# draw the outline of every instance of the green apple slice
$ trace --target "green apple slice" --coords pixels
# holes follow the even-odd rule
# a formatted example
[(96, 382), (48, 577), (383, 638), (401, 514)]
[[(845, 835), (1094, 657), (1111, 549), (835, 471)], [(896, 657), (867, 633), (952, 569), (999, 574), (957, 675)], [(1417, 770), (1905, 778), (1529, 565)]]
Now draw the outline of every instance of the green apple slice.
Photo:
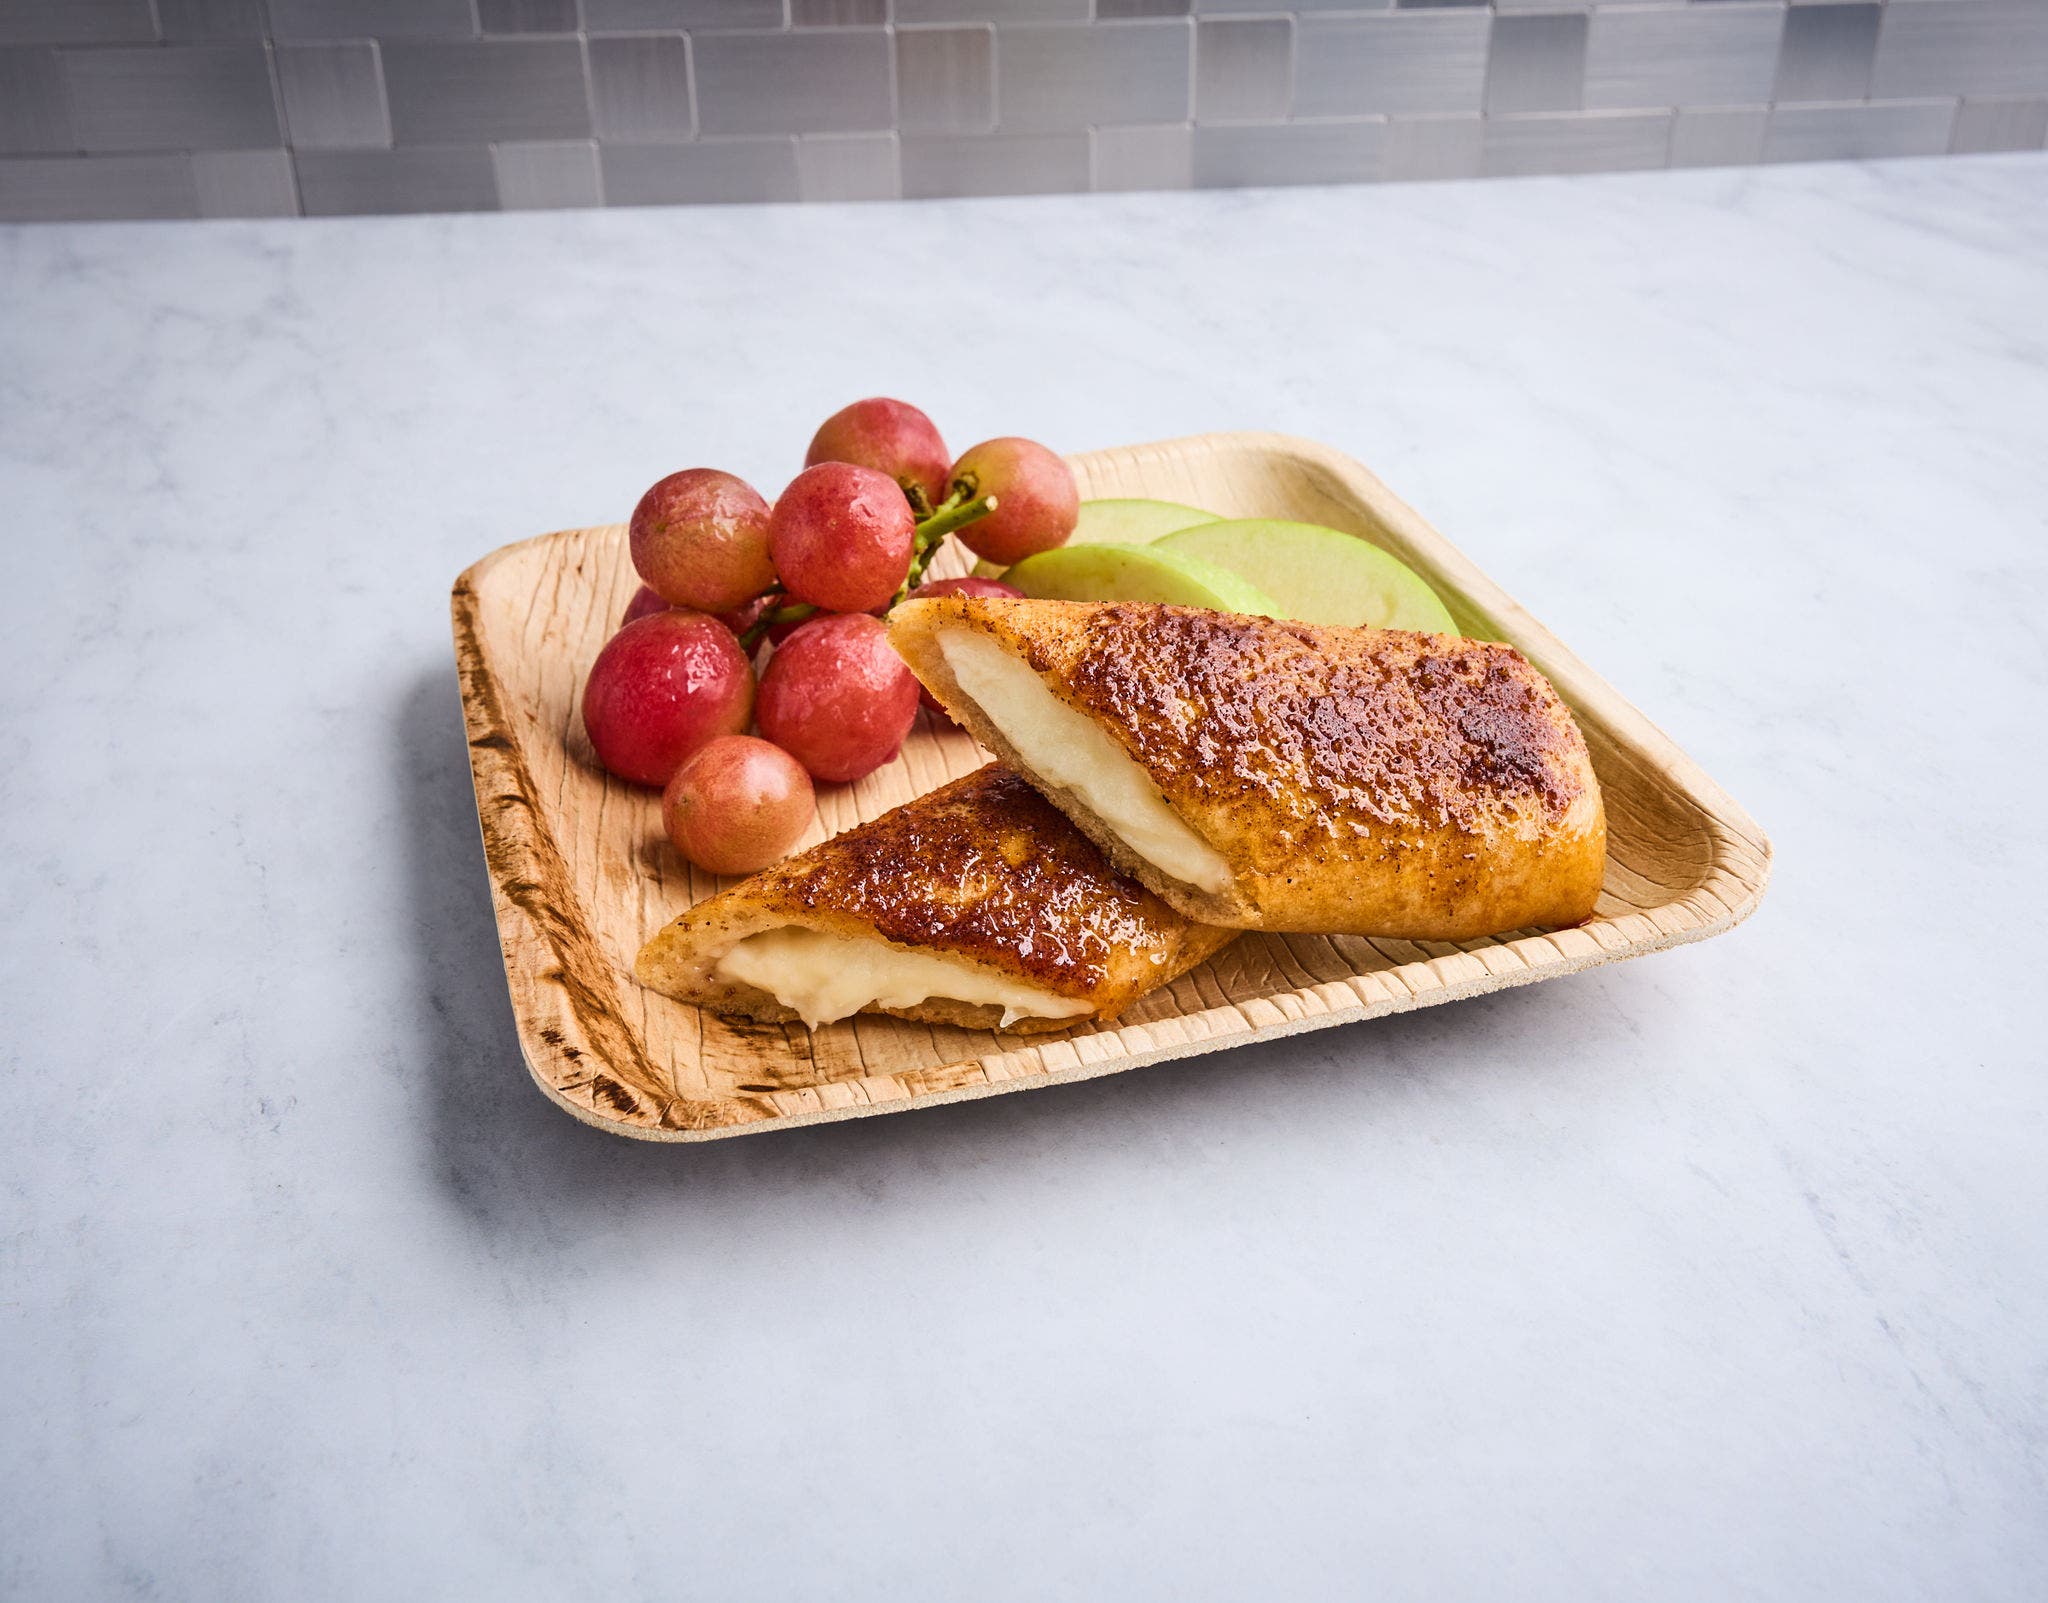
[[(1119, 545), (1146, 545), (1169, 533), (1201, 523), (1218, 521), (1218, 514), (1173, 502), (1133, 498), (1087, 500), (1080, 503), (1078, 521), (1066, 544)], [(983, 560), (973, 570), (978, 577), (1002, 577), (1003, 566)]]
[(1146, 549), (1148, 554), (1200, 559), (1258, 586), (1278, 603), (1279, 615), (1310, 623), (1456, 634), (1457, 626), (1437, 594), (1411, 569), (1367, 540), (1328, 527), (1277, 520), (1215, 521), (1173, 533)]
[(1164, 603), (1267, 616), (1283, 615), (1271, 597), (1237, 574), (1192, 554), (1163, 552), (1155, 547), (1070, 544), (1031, 556), (1010, 567), (1003, 577), (1029, 597), (1086, 601), (1135, 601)]
[(1191, 506), (1159, 500), (1124, 498), (1081, 501), (1077, 523), (1068, 544), (1146, 545), (1163, 536), (1191, 526), (1218, 521), (1217, 515)]

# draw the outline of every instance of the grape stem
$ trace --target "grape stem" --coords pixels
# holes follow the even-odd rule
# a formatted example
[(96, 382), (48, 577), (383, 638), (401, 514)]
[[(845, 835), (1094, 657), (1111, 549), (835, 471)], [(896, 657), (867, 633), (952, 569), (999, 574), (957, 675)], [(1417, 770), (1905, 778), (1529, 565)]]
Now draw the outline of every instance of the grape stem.
[(742, 649), (750, 653), (769, 629), (785, 623), (795, 622), (813, 615), (820, 609), (807, 603), (797, 603), (768, 610), (739, 637)]
[(956, 490), (941, 507), (916, 525), (912, 561), (903, 585), (892, 600), (892, 607), (918, 585), (947, 535), (987, 516), (998, 508), (999, 502), (994, 495), (982, 496), (970, 501), (962, 501), (963, 492)]

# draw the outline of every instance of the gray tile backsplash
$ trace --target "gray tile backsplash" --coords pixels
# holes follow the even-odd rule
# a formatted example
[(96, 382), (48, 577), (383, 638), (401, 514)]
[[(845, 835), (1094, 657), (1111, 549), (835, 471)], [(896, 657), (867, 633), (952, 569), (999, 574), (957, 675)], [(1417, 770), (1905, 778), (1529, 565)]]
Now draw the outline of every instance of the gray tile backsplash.
[(484, 34), (573, 33), (579, 29), (581, 17), (578, 0), (476, 0), (479, 24)]
[(265, 0), (273, 39), (300, 39), (434, 37), (468, 37), (476, 31), (473, 0)]
[(181, 48), (127, 47), (94, 50), (68, 49), (61, 52), (74, 137), (84, 151), (131, 151), (279, 147), (283, 142), (267, 51), (261, 44), (206, 45)]
[(381, 55), (394, 141), (402, 145), (587, 137), (592, 132), (583, 43), (575, 38), (494, 38), (462, 41), (403, 40), (382, 44)]
[(2037, 150), (2048, 144), (2048, 0), (0, 0), (0, 220), (276, 215), (777, 200), (846, 201), (928, 196), (1459, 178), (1891, 155)]
[(297, 149), (384, 147), (392, 143), (391, 123), (385, 99), (377, 44), (369, 41), (277, 45), (272, 53), (290, 139)]
[(280, 149), (208, 151), (191, 156), (195, 192), (200, 216), (211, 218), (247, 218), (295, 216), (299, 208), (290, 152)]
[(2028, 100), (1965, 100), (1958, 108), (1950, 145), (1951, 154), (2039, 150), (2048, 139), (2048, 98)]
[(890, 133), (842, 135), (808, 135), (798, 139), (796, 148), (800, 198), (809, 201), (858, 201), (898, 199), (902, 193), (896, 134)]
[(197, 217), (198, 203), (189, 157), (181, 155), (33, 157), (0, 161), (0, 217), (19, 222), (92, 220), (103, 218), (152, 219)]
[(384, 151), (298, 151), (294, 157), (302, 209), (307, 216), (489, 210), (500, 204), (491, 150), (482, 145), (403, 148)]
[(1916, 104), (1863, 104), (1836, 106), (1780, 106), (1771, 110), (1761, 159), (1768, 162), (1813, 160), (1825, 157), (1872, 158), (1946, 153), (1957, 111), (1953, 101), (1932, 101)]
[(592, 115), (598, 139), (622, 143), (677, 142), (689, 139), (695, 130), (688, 38), (683, 33), (594, 37), (587, 43)]
[(1093, 188), (1100, 192), (1188, 189), (1192, 182), (1192, 134), (1187, 124), (1103, 127), (1092, 133)]
[(1485, 110), (1489, 115), (1577, 110), (1582, 100), (1588, 28), (1587, 18), (1582, 12), (1499, 17), (1493, 25), (1485, 89)]
[(1490, 16), (1477, 12), (1434, 10), (1340, 19), (1304, 16), (1298, 21), (1294, 100), (1296, 116), (1321, 117), (1374, 113), (1479, 112), (1487, 76)]
[(999, 29), (997, 61), (998, 126), (1005, 131), (1045, 131), (1110, 124), (1141, 124), (1183, 121), (1189, 116), (1194, 28), (1185, 20), (1169, 20)]
[(1877, 51), (1872, 91), (1878, 97), (2048, 95), (2048, 5), (2041, 0), (1893, 0), (1887, 6)]
[(61, 62), (55, 49), (47, 47), (0, 47), (0, 153), (66, 152), (76, 148)]
[(1786, 14), (1781, 55), (1774, 96), (1780, 102), (1816, 102), (1858, 100), (1867, 94), (1882, 8), (1874, 3), (1793, 6)]
[(1769, 112), (1765, 105), (1748, 106), (1682, 108), (1676, 113), (1671, 133), (1670, 165), (1674, 168), (1750, 165), (1761, 159)]
[(175, 43), (233, 40), (263, 40), (268, 30), (264, 0), (155, 0), (156, 15), (163, 40)]
[(905, 198), (1054, 193), (1089, 189), (1091, 169), (1090, 136), (1085, 131), (1054, 133), (999, 133), (983, 135), (905, 135), (900, 146)]
[(1770, 99), (1780, 54), (1786, 11), (1778, 5), (1725, 3), (1650, 10), (1602, 10), (1591, 17), (1585, 67), (1584, 106), (1591, 109), (1761, 105)]
[(1392, 180), (1440, 180), (1470, 178), (1480, 172), (1485, 122), (1478, 116), (1393, 118), (1388, 127), (1385, 177)]
[(1539, 115), (1487, 118), (1482, 167), (1485, 175), (1522, 176), (1647, 169), (1667, 166), (1673, 116), (1668, 112), (1649, 113), (1598, 113), (1581, 116)]
[(561, 209), (600, 206), (603, 202), (596, 143), (592, 141), (504, 142), (491, 148), (500, 203), (506, 209)]
[(685, 204), (764, 200), (793, 201), (800, 197), (794, 138), (708, 140), (686, 145), (600, 146), (600, 162), (606, 200), (609, 205)]
[(1389, 124), (1376, 119), (1269, 126), (1251, 125), (1197, 127), (1194, 136), (1193, 182), (1200, 187), (1344, 183), (1376, 180), (1384, 175)]
[(905, 132), (988, 130), (994, 125), (994, 30), (985, 24), (965, 27), (898, 30), (895, 37), (897, 127)]
[[(150, 0), (0, 0), (0, 43), (44, 43), (89, 44), (154, 41), (159, 35)], [(104, 172), (93, 181), (114, 190), (120, 181)]]
[(1292, 82), (1293, 22), (1284, 17), (1201, 21), (1196, 30), (1195, 119), (1200, 122), (1284, 120), (1290, 101)]
[(695, 36), (693, 46), (699, 125), (705, 134), (750, 134), (879, 131), (892, 127), (893, 108), (890, 35), (882, 29), (770, 33), (706, 33)]

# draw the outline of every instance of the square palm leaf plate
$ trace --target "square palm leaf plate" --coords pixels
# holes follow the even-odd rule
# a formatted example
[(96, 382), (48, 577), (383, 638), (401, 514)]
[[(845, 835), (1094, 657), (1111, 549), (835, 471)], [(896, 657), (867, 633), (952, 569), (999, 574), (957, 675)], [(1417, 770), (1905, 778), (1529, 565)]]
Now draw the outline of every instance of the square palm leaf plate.
[[(1327, 524), (1376, 542), (1415, 568), (1436, 588), (1466, 634), (1513, 643), (1559, 688), (1583, 727), (1605, 795), (1611, 838), (1597, 915), (1583, 927), (1451, 943), (1248, 934), (1172, 985), (1143, 998), (1114, 1023), (1025, 1038), (864, 1016), (820, 1029), (729, 1021), (644, 989), (632, 979), (632, 959), (651, 932), (723, 883), (681, 861), (662, 836), (657, 795), (610, 778), (596, 765), (577, 710), (583, 677), (637, 586), (623, 525), (566, 531), (502, 548), (468, 569), (453, 586), (453, 624), (475, 789), (512, 1005), (527, 1065), (543, 1092), (578, 1118), (622, 1136), (686, 1142), (916, 1108), (1070, 1081), (1537, 981), (1714, 935), (1735, 925), (1759, 902), (1771, 853), (1760, 828), (1678, 748), (1369, 472), (1335, 450), (1268, 434), (1220, 434), (1097, 452), (1071, 459), (1084, 497), (1149, 497), (1197, 505), (1227, 517), (1272, 517)], [(898, 758), (853, 785), (824, 787), (808, 845), (972, 770), (987, 759), (967, 736), (921, 717)]]

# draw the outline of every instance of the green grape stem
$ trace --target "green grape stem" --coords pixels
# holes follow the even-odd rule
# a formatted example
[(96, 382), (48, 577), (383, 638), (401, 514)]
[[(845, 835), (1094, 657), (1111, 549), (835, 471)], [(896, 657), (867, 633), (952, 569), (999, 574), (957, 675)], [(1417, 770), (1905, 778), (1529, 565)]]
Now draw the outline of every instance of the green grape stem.
[(953, 495), (928, 517), (916, 525), (912, 560), (905, 581), (891, 602), (892, 607), (917, 587), (947, 535), (993, 513), (999, 504), (996, 496), (986, 496), (970, 501), (963, 500), (963, 492), (956, 489)]
[(768, 610), (740, 636), (739, 642), (743, 650), (750, 653), (770, 628), (809, 617), (820, 611), (816, 606), (806, 603), (796, 603)]

